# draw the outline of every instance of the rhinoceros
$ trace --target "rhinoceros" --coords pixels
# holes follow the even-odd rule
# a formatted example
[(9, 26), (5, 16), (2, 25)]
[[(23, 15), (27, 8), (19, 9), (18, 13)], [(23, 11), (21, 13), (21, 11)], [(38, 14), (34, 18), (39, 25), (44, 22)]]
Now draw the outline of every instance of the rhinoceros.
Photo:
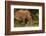
[(28, 20), (26, 26), (28, 24), (29, 26), (29, 22), (32, 26), (33, 24), (33, 20), (31, 14), (33, 14), (29, 11), (27, 10), (19, 10), (15, 12), (15, 16), (14, 17), (16, 20), (23, 21), (22, 24), (26, 23), (25, 22), (25, 19)]

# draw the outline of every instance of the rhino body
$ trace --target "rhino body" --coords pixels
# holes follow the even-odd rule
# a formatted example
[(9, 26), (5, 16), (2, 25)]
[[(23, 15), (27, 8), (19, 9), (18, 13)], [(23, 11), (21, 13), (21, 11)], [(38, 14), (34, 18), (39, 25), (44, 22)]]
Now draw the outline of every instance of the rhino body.
[(27, 21), (28, 19), (26, 26), (28, 24), (29, 26), (29, 24), (33, 25), (33, 20), (31, 14), (32, 13), (27, 10), (17, 10), (19, 11), (15, 12), (15, 16), (14, 17), (16, 20), (23, 21), (22, 24), (24, 24), (26, 19)]

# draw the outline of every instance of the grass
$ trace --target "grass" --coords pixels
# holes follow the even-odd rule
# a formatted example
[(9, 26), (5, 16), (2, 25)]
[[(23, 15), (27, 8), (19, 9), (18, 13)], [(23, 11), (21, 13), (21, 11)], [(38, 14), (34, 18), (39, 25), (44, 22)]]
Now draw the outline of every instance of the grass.
[[(17, 20), (14, 20), (14, 27), (20, 27), (31, 26), (30, 24), (22, 24), (22, 22)], [(34, 25), (32, 26), (38, 26), (38, 21), (34, 21)]]

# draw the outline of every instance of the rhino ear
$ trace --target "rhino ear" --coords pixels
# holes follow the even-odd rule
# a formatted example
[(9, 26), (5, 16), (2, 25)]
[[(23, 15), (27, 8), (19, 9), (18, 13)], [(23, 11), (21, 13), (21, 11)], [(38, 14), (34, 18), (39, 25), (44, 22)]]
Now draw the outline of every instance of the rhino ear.
[(25, 10), (25, 12), (31, 12), (29, 10)]
[(22, 9), (17, 12), (22, 12), (23, 10)]

